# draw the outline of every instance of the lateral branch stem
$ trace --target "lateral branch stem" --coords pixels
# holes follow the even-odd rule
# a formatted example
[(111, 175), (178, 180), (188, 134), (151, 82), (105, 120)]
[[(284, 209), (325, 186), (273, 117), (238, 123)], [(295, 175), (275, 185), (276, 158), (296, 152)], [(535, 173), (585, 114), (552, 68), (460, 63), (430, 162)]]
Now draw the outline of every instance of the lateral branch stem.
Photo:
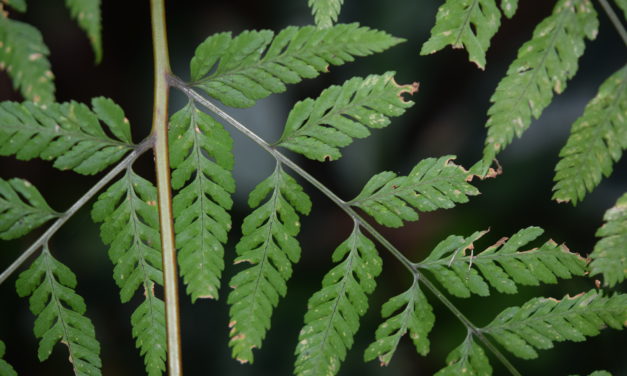
[(45, 245), (49, 240), (67, 220), (68, 220), (94, 196), (115, 177), (129, 166), (141, 155), (153, 147), (154, 138), (149, 136), (136, 146), (132, 152), (112, 169), (68, 209), (60, 215), (52, 225), (25, 251), (8, 267), (0, 275), (0, 285), (4, 282), (29, 258)]
[(522, 375), (509, 361), (471, 321), (432, 283), (419, 270), (417, 264), (412, 262), (346, 202), (340, 198), (336, 194), (290, 159), (234, 118), (194, 90), (178, 77), (172, 75), (168, 77), (170, 85), (182, 91), (191, 100), (198, 103), (217, 115), (253, 141), (269, 153), (277, 160), (288, 167), (320, 191), (352, 218), (355, 223), (362, 227), (369, 233), (388, 251), (411, 272), (413, 276), (421, 281), (455, 316), (467, 329), (481, 341), (514, 376)]

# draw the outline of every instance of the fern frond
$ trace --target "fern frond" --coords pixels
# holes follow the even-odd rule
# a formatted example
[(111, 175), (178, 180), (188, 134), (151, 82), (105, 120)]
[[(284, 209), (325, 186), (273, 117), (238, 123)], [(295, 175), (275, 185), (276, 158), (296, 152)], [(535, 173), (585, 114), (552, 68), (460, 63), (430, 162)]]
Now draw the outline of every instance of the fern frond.
[(336, 25), (322, 30), (313, 26), (285, 28), (275, 36), (271, 30), (245, 31), (233, 38), (230, 32), (215, 34), (199, 45), (191, 62), (191, 73), (192, 85), (204, 90), (211, 96), (232, 107), (251, 107), (259, 100), (273, 93), (279, 93), (287, 90), (285, 85), (299, 82), (304, 78), (313, 78), (328, 70), (329, 64), (338, 65), (353, 61), (355, 56), (365, 56), (385, 50), (403, 41), (384, 32), (359, 26), (357, 23)]
[(438, 158), (427, 158), (418, 163), (412, 170), (408, 176), (398, 176), (392, 172), (386, 171), (373, 176), (366, 184), (359, 195), (348, 203), (360, 208), (373, 217), (378, 223), (390, 227), (401, 227), (404, 221), (414, 221), (419, 219), (418, 211), (423, 212), (433, 211), (442, 208), (451, 208), (460, 203), (468, 202), (468, 196), (478, 195), (479, 191), (473, 186), (468, 183), (473, 175), (461, 167), (453, 163), (454, 156), (445, 156)]
[(571, 252), (563, 245), (559, 245), (550, 240), (538, 248), (525, 251), (517, 251), (522, 247), (539, 237), (544, 231), (538, 227), (529, 227), (516, 232), (510, 239), (504, 238), (476, 255), (473, 243), (484, 235), (487, 231), (476, 232), (467, 238), (452, 235), (438, 244), (428, 257), (417, 266), (431, 271), (442, 285), (453, 295), (460, 297), (468, 297), (473, 293), (485, 296), (490, 294), (488, 284), (500, 292), (513, 294), (517, 292), (516, 284), (529, 285), (537, 285), (541, 283), (557, 283), (557, 278), (570, 278), (574, 275), (584, 275), (586, 271), (586, 260), (577, 254)]
[(299, 342), (296, 348), (295, 374), (299, 376), (318, 375), (335, 375), (353, 343), (353, 337), (358, 330), (360, 317), (364, 315), (368, 307), (368, 296), (376, 286), (375, 279), (381, 272), (382, 262), (373, 243), (361, 233), (359, 227), (355, 225), (353, 232), (334, 252), (332, 258), (334, 262), (340, 262), (326, 274), (322, 282), (322, 288), (309, 299), (307, 312), (305, 316), (305, 325), (299, 335)]
[(488, 131), (484, 151), (484, 159), (491, 162), (497, 154), (513, 141), (514, 134), (519, 138), (529, 126), (533, 117), (539, 118), (543, 110), (550, 104), (554, 92), (559, 94), (565, 90), (567, 81), (574, 76), (578, 68), (578, 59), (584, 52), (586, 37), (591, 40), (596, 37), (598, 26), (597, 14), (589, 0), (560, 0), (556, 5), (551, 15), (545, 19), (535, 28), (532, 38), (519, 49), (518, 56), (509, 67), (506, 76), (499, 83), (491, 99), (492, 105), (488, 111), (489, 118), (486, 124)]
[(418, 279), (414, 278), (413, 283), (409, 290), (388, 300), (382, 307), (382, 317), (388, 319), (377, 327), (375, 335), (376, 341), (368, 346), (364, 354), (365, 361), (369, 361), (378, 357), (382, 366), (388, 365), (392, 358), (402, 337), (409, 331), (409, 335), (413, 342), (417, 352), (422, 355), (426, 355), (429, 351), (430, 344), (428, 335), (433, 327), (435, 320), (433, 310), (426, 297), (419, 287)]
[[(54, 167), (62, 170), (71, 169), (82, 174), (94, 174), (114, 163), (133, 148), (128, 120), (124, 116), (123, 110), (110, 99), (99, 97), (92, 100), (92, 111), (86, 105), (75, 102), (57, 103), (42, 106), (29, 102), (20, 103), (10, 102), (0, 102), (0, 155), (13, 155), (22, 160), (29, 160), (37, 157), (47, 160), (55, 160)], [(109, 137), (104, 131), (99, 121), (103, 121), (116, 139)]]
[(620, 330), (627, 324), (627, 294), (616, 294), (610, 297), (605, 297), (600, 293), (593, 290), (573, 297), (566, 296), (561, 300), (550, 298), (534, 298), (520, 307), (510, 307), (503, 311), (489, 324), (480, 330), (490, 335), (494, 338), (513, 354), (524, 359), (532, 359), (538, 356), (536, 349), (548, 349), (553, 347), (553, 342), (572, 341), (583, 341), (587, 337), (599, 335), (601, 329), (607, 326)]
[(40, 31), (28, 24), (7, 18), (0, 13), (0, 69), (6, 70), (12, 80), (14, 88), (20, 91), (23, 97), (36, 103), (48, 104), (55, 101), (55, 88), (53, 80), (54, 77), (50, 69), (50, 63), (48, 59), (49, 51), (45, 44)]
[[(286, 283), (292, 273), (291, 263), (296, 263), (300, 258), (301, 249), (296, 237), (300, 230), (299, 212), (307, 216), (311, 208), (311, 202), (307, 194), (303, 192), (302, 187), (277, 164), (276, 170), (250, 193), (249, 202), (250, 208), (257, 208), (243, 220), (242, 237), (236, 247), (237, 256), (235, 264), (245, 262), (252, 264), (231, 279), (230, 284), (233, 289), (227, 298), (230, 306), (230, 343), (234, 357), (241, 362), (253, 362), (252, 348), (260, 348), (265, 335), (270, 326), (273, 308), (277, 306), (280, 297), (285, 296), (287, 289)], [(266, 202), (260, 206), (261, 202), (267, 198)]]
[(27, 8), (27, 5), (25, 0), (3, 0), (2, 2), (8, 5), (19, 12), (26, 12)]
[(605, 224), (597, 231), (596, 236), (601, 238), (596, 244), (590, 256), (592, 260), (590, 267), (590, 275), (595, 275), (602, 274), (604, 279), (604, 285), (611, 287), (627, 279), (627, 193), (624, 193), (618, 200), (615, 206), (606, 211), (604, 216)]
[(78, 23), (81, 28), (86, 32), (92, 46), (95, 56), (96, 63), (100, 62), (102, 58), (101, 22), (101, 0), (66, 0), (66, 6), (70, 9), (71, 15)]
[(308, 0), (308, 6), (310, 7), (315, 20), (316, 25), (320, 28), (328, 28), (332, 26), (337, 20), (344, 0)]
[(41, 254), (28, 269), (20, 274), (16, 282), (17, 294), (22, 297), (29, 296), (30, 310), (38, 317), (35, 321), (34, 332), (35, 336), (40, 339), (38, 353), (39, 360), (44, 361), (49, 357), (55, 344), (61, 342), (67, 346), (69, 353), (69, 360), (73, 366), (75, 375), (101, 375), (100, 344), (96, 339), (94, 327), (91, 321), (85, 315), (86, 307), (83, 299), (74, 290), (77, 284), (75, 274), (65, 265), (53, 258), (46, 244)]
[(0, 178), (0, 238), (5, 240), (18, 238), (26, 234), (52, 218), (58, 217), (61, 214), (51, 209), (36, 187), (26, 180), (15, 178), (7, 181)]
[(199, 298), (218, 298), (221, 272), (224, 268), (224, 252), (223, 245), (227, 240), (227, 235), (231, 227), (231, 218), (228, 212), (232, 206), (231, 194), (235, 191), (235, 182), (231, 173), (233, 167), (232, 140), (229, 134), (222, 125), (210, 116), (200, 111), (191, 103), (171, 116), (169, 133), (172, 174), (172, 188), (177, 191), (173, 199), (173, 211), (180, 272), (187, 286), (187, 292), (194, 301)]
[(120, 289), (121, 302), (128, 302), (140, 287), (143, 287), (144, 302), (135, 310), (131, 319), (133, 327), (133, 335), (145, 361), (146, 370), (149, 375), (160, 375), (165, 368), (166, 348), (165, 321), (163, 302), (154, 295), (154, 286), (163, 284), (161, 249), (159, 233), (158, 214), (156, 204), (156, 190), (152, 183), (135, 174), (129, 167), (123, 176), (99, 196), (92, 209), (92, 217), (95, 222), (102, 222), (100, 235), (104, 243), (110, 245), (109, 256), (115, 265), (113, 277)]
[(590, 101), (585, 110), (583, 115), (576, 120), (572, 127), (571, 133), (566, 144), (560, 152), (560, 160), (556, 167), (555, 182), (553, 198), (558, 201), (571, 201), (574, 205), (581, 200), (599, 184), (603, 174), (607, 177), (612, 173), (612, 165), (621, 158), (623, 150), (627, 148), (627, 64), (624, 67), (612, 75), (602, 84), (596, 97)]
[(428, 55), (440, 50), (449, 44), (454, 48), (465, 48), (468, 53), (470, 61), (475, 63), (479, 68), (484, 69), (486, 64), (486, 52), (489, 47), (491, 39), (499, 28), (501, 15), (495, 0), (447, 0), (438, 10), (436, 17), (436, 23), (431, 31), (431, 37), (423, 45), (420, 52), (421, 55)]
[(284, 147), (312, 159), (322, 161), (339, 159), (341, 154), (338, 148), (349, 145), (356, 138), (363, 138), (370, 135), (369, 128), (384, 128), (390, 123), (389, 117), (402, 115), (408, 107), (412, 106), (413, 102), (404, 100), (402, 93), (413, 94), (417, 89), (417, 85), (398, 85), (394, 80), (394, 72), (388, 72), (383, 75), (371, 75), (365, 78), (356, 77), (347, 81), (341, 86), (332, 86), (326, 89), (315, 100), (310, 98), (296, 103), (288, 116), (283, 134), (276, 145)]
[(504, 15), (508, 18), (512, 18), (516, 12), (518, 7), (518, 0), (501, 0), (501, 4), (500, 7), (503, 12)]
[(482, 347), (475, 342), (470, 332), (462, 344), (449, 353), (446, 360), (446, 367), (437, 372), (434, 376), (457, 376), (461, 375), (476, 376), (487, 376), (492, 375), (492, 369), (489, 360)]
[(3, 359), (6, 349), (4, 342), (0, 340), (0, 375), (7, 376), (17, 376), (17, 373), (11, 365)]

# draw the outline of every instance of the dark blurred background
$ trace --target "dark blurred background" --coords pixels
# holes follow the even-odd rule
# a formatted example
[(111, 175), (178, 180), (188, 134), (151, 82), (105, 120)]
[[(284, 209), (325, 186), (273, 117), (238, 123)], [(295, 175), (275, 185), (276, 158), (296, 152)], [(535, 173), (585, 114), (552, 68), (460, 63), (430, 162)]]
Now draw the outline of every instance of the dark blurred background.
[[(319, 78), (290, 86), (287, 92), (260, 101), (253, 109), (231, 110), (232, 115), (269, 141), (279, 139), (286, 116), (295, 101), (316, 96), (326, 87), (351, 77), (396, 70), (398, 83), (420, 82), (420, 91), (412, 97), (417, 104), (385, 130), (374, 131), (374, 137), (358, 141), (343, 150), (343, 159), (325, 164), (294, 158), (344, 199), (353, 198), (371, 175), (386, 169), (405, 175), (422, 158), (454, 154), (467, 169), (480, 158), (489, 99), (521, 44), (530, 38), (534, 25), (550, 14), (554, 1), (522, 1), (514, 20), (505, 19), (489, 50), (485, 72), (468, 61), (466, 51), (448, 48), (431, 56), (419, 56), (420, 45), (427, 40), (440, 1), (394, 0), (346, 0), (339, 21), (357, 22), (404, 38), (408, 41), (383, 53), (335, 68)], [(530, 224), (543, 227), (547, 232), (535, 246), (551, 238), (584, 255), (591, 251), (604, 213), (627, 188), (626, 161), (616, 164), (614, 174), (575, 208), (551, 201), (553, 171), (572, 124), (606, 78), (626, 63), (626, 48), (599, 6), (600, 33), (595, 41), (587, 43), (578, 74), (524, 135), (499, 156), (504, 172), (496, 179), (475, 183), (483, 194), (453, 209), (420, 215), (421, 219), (398, 230), (380, 229), (409, 259), (420, 261), (436, 244), (450, 234), (468, 235), (477, 230), (492, 229), (477, 246), (480, 250)], [(220, 301), (200, 301), (192, 305), (181, 287), (182, 331), (185, 373), (191, 375), (287, 375), (292, 373), (295, 348), (308, 297), (319, 288), (323, 274), (331, 267), (331, 252), (350, 233), (351, 221), (319, 193), (305, 186), (315, 205), (299, 236), (303, 250), (301, 262), (295, 266), (286, 299), (281, 301), (273, 316), (273, 326), (253, 365), (240, 365), (229, 357), (228, 338), (228, 280), (238, 270), (231, 265), (242, 219), (249, 211), (245, 202), (249, 191), (273, 170), (273, 160), (249, 140), (234, 132), (237, 188), (233, 216), (232, 242), (226, 247), (226, 267)], [(69, 17), (63, 1), (31, 2), (27, 14), (15, 16), (42, 30), (56, 79), (58, 101), (89, 101), (93, 96), (109, 96), (123, 107), (132, 125), (136, 143), (149, 133), (152, 101), (152, 58), (148, 1), (103, 1), (104, 60), (97, 66), (86, 37)], [(78, 275), (78, 291), (85, 299), (101, 344), (104, 375), (143, 375), (143, 362), (131, 336), (130, 315), (138, 303), (120, 304), (107, 251), (89, 217), (89, 208), (84, 208), (51, 239), (52, 253)], [(313, 23), (305, 0), (291, 1), (181, 1), (167, 1), (170, 54), (174, 72), (184, 79), (190, 78), (188, 64), (196, 46), (214, 32), (267, 28), (277, 31), (286, 26)], [(383, 301), (409, 288), (410, 276), (398, 261), (382, 251), (385, 266), (353, 347), (341, 369), (340, 375), (431, 375), (443, 366), (445, 356), (465, 338), (465, 328), (429, 294), (437, 319), (431, 338), (431, 353), (426, 358), (416, 354), (408, 338), (404, 338), (388, 368), (362, 361), (364, 348), (373, 340)], [(607, 369), (617, 375), (627, 375), (627, 341), (622, 333), (608, 330), (584, 343), (559, 343), (532, 362), (509, 358), (526, 375), (552, 375), (587, 374), (595, 369)], [(58, 344), (48, 362), (39, 363), (36, 356), (37, 342), (32, 332), (34, 318), (25, 299), (17, 298), (14, 287), (16, 274), (0, 287), (0, 338), (8, 345), (6, 359), (23, 375), (71, 375), (66, 349)], [(6, 157), (0, 159), (0, 178), (23, 177), (38, 186), (53, 208), (64, 211), (103, 175), (89, 177), (58, 171), (43, 161), (20, 162)], [(594, 288), (593, 279), (577, 278), (552, 285), (521, 289), (519, 295), (509, 296), (492, 291), (492, 297), (452, 300), (473, 322), (482, 327), (507, 306), (520, 305), (536, 294), (558, 298)], [(0, 243), (0, 270), (6, 267), (42, 233), (41, 228), (23, 239)], [(4, 71), (0, 73), (1, 100), (20, 100)], [(153, 178), (152, 157), (147, 155), (137, 161), (137, 170), (146, 178)], [(184, 104), (183, 96), (173, 91), (170, 109), (175, 110)], [(491, 356), (496, 376), (506, 372)]]

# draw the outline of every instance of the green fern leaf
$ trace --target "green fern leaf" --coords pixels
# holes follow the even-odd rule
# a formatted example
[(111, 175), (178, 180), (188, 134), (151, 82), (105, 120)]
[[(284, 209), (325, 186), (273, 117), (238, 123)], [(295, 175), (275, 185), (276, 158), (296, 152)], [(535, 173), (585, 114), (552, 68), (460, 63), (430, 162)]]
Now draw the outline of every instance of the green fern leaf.
[(597, 14), (589, 0), (560, 0), (556, 5), (552, 14), (535, 27), (532, 39), (524, 44), (519, 50), (517, 59), (509, 66), (506, 77), (501, 80), (491, 98), (493, 104), (488, 111), (489, 118), (486, 124), (488, 131), (484, 151), (484, 160), (491, 162), (497, 154), (510, 143), (515, 135), (519, 137), (530, 125), (532, 117), (538, 118), (551, 101), (554, 92), (559, 94), (566, 88), (567, 80), (574, 76), (578, 68), (578, 59), (583, 53), (585, 47), (584, 38), (592, 39), (596, 37), (598, 26)]
[(90, 320), (84, 315), (86, 308), (84, 301), (74, 290), (77, 283), (75, 274), (66, 266), (54, 259), (46, 245), (41, 254), (26, 271), (22, 272), (16, 282), (16, 288), (19, 296), (24, 297), (30, 295), (29, 302), (32, 313), (38, 316), (35, 322), (34, 333), (40, 340), (38, 352), (39, 361), (47, 360), (53, 349), (54, 345), (60, 342), (67, 346), (69, 353), (69, 359), (73, 366), (75, 375), (101, 375), (100, 345), (96, 339), (94, 327)]
[(337, 20), (344, 0), (308, 0), (308, 4), (311, 9), (313, 15), (315, 20), (316, 25), (320, 28), (328, 28), (332, 26)]
[(26, 12), (27, 8), (27, 5), (25, 0), (3, 0), (2, 2), (8, 5), (19, 12)]
[(610, 297), (606, 297), (593, 290), (573, 297), (567, 296), (560, 300), (549, 298), (533, 298), (522, 306), (508, 308), (499, 314), (491, 323), (481, 330), (494, 338), (513, 354), (524, 359), (532, 359), (538, 356), (536, 349), (548, 349), (553, 347), (553, 342), (572, 341), (583, 341), (587, 337), (599, 335), (601, 329), (607, 326), (620, 330), (627, 324), (627, 294), (616, 294)]
[(599, 184), (603, 174), (607, 177), (612, 173), (612, 165), (621, 158), (623, 150), (627, 148), (627, 64), (603, 83), (596, 97), (587, 105), (583, 115), (573, 123), (570, 137), (560, 153), (560, 160), (556, 167), (554, 192), (553, 199), (560, 201), (570, 201), (574, 204), (581, 200)]
[(512, 18), (515, 13), (516, 13), (518, 6), (518, 0), (501, 0), (501, 6), (500, 4), (501, 9), (506, 16), (508, 18)]
[(29, 24), (7, 18), (0, 13), (0, 68), (6, 70), (13, 82), (13, 87), (21, 92), (23, 97), (36, 103), (52, 103), (55, 99), (55, 87), (53, 81), (54, 77), (50, 69), (50, 63), (48, 59), (49, 51), (44, 42), (40, 32)]
[(58, 217), (60, 214), (51, 209), (39, 192), (32, 184), (25, 180), (16, 178), (6, 181), (0, 178), (0, 238), (5, 240), (18, 238), (26, 234), (52, 218)]
[[(234, 288), (229, 295), (231, 338), (229, 344), (233, 349), (233, 357), (242, 362), (253, 362), (252, 348), (261, 348), (266, 332), (270, 328), (272, 311), (277, 305), (280, 297), (285, 296), (287, 289), (286, 283), (292, 273), (291, 263), (299, 262), (301, 248), (295, 237), (300, 230), (300, 222), (297, 212), (307, 215), (311, 208), (311, 201), (300, 185), (278, 165), (271, 176), (259, 184), (250, 194), (249, 205), (256, 210), (246, 217), (242, 226), (242, 237), (236, 247), (237, 256), (235, 263), (248, 262), (250, 266), (233, 277), (229, 284)], [(265, 198), (269, 198), (263, 205), (259, 206)]]
[(231, 218), (228, 212), (233, 203), (230, 195), (235, 189), (235, 182), (231, 174), (233, 166), (232, 139), (222, 125), (210, 116), (200, 111), (190, 103), (171, 117), (169, 134), (173, 189), (178, 190), (173, 199), (173, 210), (180, 271), (187, 286), (187, 292), (195, 302), (198, 298), (218, 298), (221, 272), (224, 268), (224, 252), (223, 245), (227, 240), (227, 235), (231, 227)]
[(7, 376), (17, 376), (17, 373), (11, 365), (3, 359), (6, 349), (4, 342), (0, 341), (0, 375)]
[(519, 231), (509, 239), (505, 238), (476, 255), (474, 251), (474, 242), (483, 236), (487, 231), (476, 232), (467, 238), (452, 235), (438, 244), (432, 252), (418, 267), (432, 271), (441, 284), (453, 295), (460, 297), (470, 297), (471, 292), (485, 297), (490, 294), (488, 284), (500, 292), (512, 294), (517, 292), (516, 284), (529, 285), (537, 285), (541, 283), (557, 283), (557, 277), (566, 279), (576, 275), (584, 275), (586, 271), (586, 260), (577, 254), (571, 252), (563, 245), (561, 246), (550, 240), (538, 248), (525, 251), (517, 251), (539, 237), (544, 231), (539, 227), (529, 227)]
[(304, 326), (299, 335), (299, 341), (296, 350), (295, 374), (299, 376), (318, 375), (335, 375), (353, 343), (353, 338), (359, 327), (359, 319), (368, 309), (368, 296), (376, 286), (375, 279), (381, 272), (382, 262), (373, 243), (363, 235), (357, 224), (348, 239), (338, 246), (332, 257), (334, 262), (342, 261), (327, 273), (322, 282), (322, 289), (314, 294), (309, 300)]
[(276, 144), (304, 155), (308, 158), (321, 161), (339, 159), (341, 154), (338, 148), (349, 145), (355, 138), (363, 138), (370, 135), (368, 128), (384, 128), (390, 123), (389, 117), (402, 115), (408, 107), (412, 106), (413, 102), (403, 100), (402, 93), (413, 94), (417, 89), (417, 85), (399, 85), (393, 80), (394, 72), (388, 72), (383, 75), (371, 75), (365, 78), (356, 77), (347, 81), (341, 86), (332, 86), (323, 91), (317, 99), (308, 99), (297, 102), (288, 116), (283, 134)]
[[(133, 148), (130, 137), (130, 128), (121, 108), (109, 99), (99, 97), (92, 100), (93, 112), (86, 105), (75, 102), (57, 103), (42, 106), (29, 102), (22, 103), (8, 102), (0, 102), (0, 155), (13, 155), (22, 160), (29, 160), (37, 157), (47, 160), (55, 160), (54, 167), (62, 170), (71, 169), (82, 174), (95, 174), (117, 161)], [(98, 120), (104, 122), (117, 139), (110, 138), (104, 131)]]
[(94, 51), (96, 63), (100, 62), (102, 58), (101, 22), (101, 0), (66, 0), (66, 6), (70, 9), (72, 17), (76, 20), (81, 28), (86, 32)]
[(486, 62), (485, 54), (490, 44), (490, 40), (499, 28), (501, 15), (494, 0), (447, 0), (438, 10), (436, 17), (436, 23), (431, 32), (431, 37), (423, 45), (420, 52), (421, 55), (428, 55), (440, 50), (449, 44), (454, 48), (465, 48), (469, 56), (469, 60), (475, 63), (479, 68), (484, 69)]
[(382, 307), (382, 317), (388, 319), (378, 326), (375, 335), (376, 341), (368, 346), (364, 354), (365, 361), (369, 361), (378, 357), (382, 366), (388, 365), (392, 358), (401, 339), (408, 331), (418, 353), (425, 356), (428, 352), (430, 344), (428, 335), (433, 327), (435, 319), (432, 308), (423, 292), (419, 288), (418, 280), (416, 277), (410, 289), (388, 300)]
[(191, 74), (192, 84), (227, 105), (235, 107), (251, 107), (258, 100), (266, 97), (273, 93), (279, 93), (286, 90), (286, 83), (291, 84), (299, 82), (304, 78), (314, 78), (323, 72), (327, 72), (329, 64), (338, 65), (353, 61), (355, 56), (366, 56), (389, 48), (403, 41), (384, 32), (361, 27), (357, 23), (336, 25), (325, 29), (320, 29), (313, 26), (299, 27), (288, 27), (275, 35), (271, 30), (245, 31), (233, 39), (230, 32), (215, 34), (199, 45), (191, 62)]
[(605, 224), (597, 231), (596, 235), (601, 238), (595, 245), (594, 249), (590, 256), (592, 260), (590, 267), (592, 275), (602, 274), (604, 279), (604, 285), (611, 287), (627, 279), (627, 193), (624, 193), (618, 200), (615, 206), (608, 210), (604, 216)]
[(457, 376), (461, 375), (474, 376), (487, 376), (492, 375), (492, 368), (484, 351), (479, 345), (474, 342), (472, 335), (469, 334), (461, 345), (456, 348), (448, 355), (446, 360), (447, 366), (436, 373), (434, 376)]
[(349, 203), (360, 208), (373, 217), (378, 223), (390, 227), (401, 227), (404, 221), (416, 221), (419, 217), (417, 211), (424, 212), (432, 211), (442, 208), (452, 208), (458, 203), (464, 203), (468, 201), (468, 196), (473, 196), (479, 194), (478, 190), (467, 182), (472, 179), (472, 174), (452, 162), (455, 156), (445, 156), (440, 158), (430, 158), (422, 160), (412, 170), (408, 176), (397, 176), (394, 172), (385, 171), (374, 176), (368, 181), (359, 195)]
[(166, 338), (165, 303), (154, 295), (154, 284), (149, 286), (144, 300), (131, 315), (132, 333), (133, 337), (136, 338), (136, 345), (144, 359), (147, 372), (149, 376), (160, 376), (166, 367), (165, 363), (166, 355)]
[(156, 204), (156, 190), (152, 183), (137, 175), (129, 167), (123, 177), (110, 186), (105, 192), (101, 194), (92, 209), (92, 217), (95, 222), (104, 222), (101, 226), (101, 237), (104, 243), (110, 245), (109, 256), (114, 264), (114, 279), (121, 290), (120, 295), (122, 302), (128, 302), (142, 285), (144, 301), (135, 311), (132, 316), (133, 333), (137, 346), (144, 357), (147, 374), (160, 376), (165, 369), (166, 347), (165, 322), (163, 303), (154, 293), (154, 286), (163, 284), (161, 249), (159, 233), (158, 214)]

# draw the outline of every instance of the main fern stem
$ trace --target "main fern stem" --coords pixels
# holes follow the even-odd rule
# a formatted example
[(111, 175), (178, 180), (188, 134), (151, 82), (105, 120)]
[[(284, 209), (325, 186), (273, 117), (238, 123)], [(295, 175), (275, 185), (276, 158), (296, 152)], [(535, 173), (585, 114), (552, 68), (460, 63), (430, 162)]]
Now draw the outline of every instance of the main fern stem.
[(125, 158), (120, 162), (82, 196), (68, 209), (60, 215), (50, 227), (25, 251), (8, 267), (0, 275), (0, 285), (7, 279), (27, 260), (36, 252), (43, 247), (65, 222), (69, 219), (120, 173), (126, 169), (130, 165), (141, 155), (151, 148), (154, 141), (152, 137), (148, 137), (143, 141)]
[(168, 141), (168, 109), (169, 87), (167, 79), (171, 72), (169, 58), (166, 29), (164, 4), (163, 0), (150, 0), (151, 15), (154, 67), (154, 93), (153, 124), (152, 133), (155, 138), (155, 146), (154, 150), (158, 196), (158, 200), (163, 267), (167, 346), (168, 354), (168, 376), (182, 376), (182, 370), (178, 297), (178, 277), (176, 265), (176, 257), (171, 192), (171, 186)]
[(269, 153), (277, 160), (291, 169), (320, 191), (352, 218), (356, 224), (362, 227), (369, 233), (388, 251), (411, 272), (414, 277), (419, 279), (463, 324), (476, 337), (487, 347), (512, 375), (517, 376), (522, 375), (486, 336), (432, 283), (418, 270), (418, 265), (412, 262), (347, 203), (336, 195), (336, 194), (290, 159), (281, 153), (252, 131), (191, 88), (176, 76), (169, 76), (170, 84), (183, 92), (191, 99), (217, 115), (252, 140)]

